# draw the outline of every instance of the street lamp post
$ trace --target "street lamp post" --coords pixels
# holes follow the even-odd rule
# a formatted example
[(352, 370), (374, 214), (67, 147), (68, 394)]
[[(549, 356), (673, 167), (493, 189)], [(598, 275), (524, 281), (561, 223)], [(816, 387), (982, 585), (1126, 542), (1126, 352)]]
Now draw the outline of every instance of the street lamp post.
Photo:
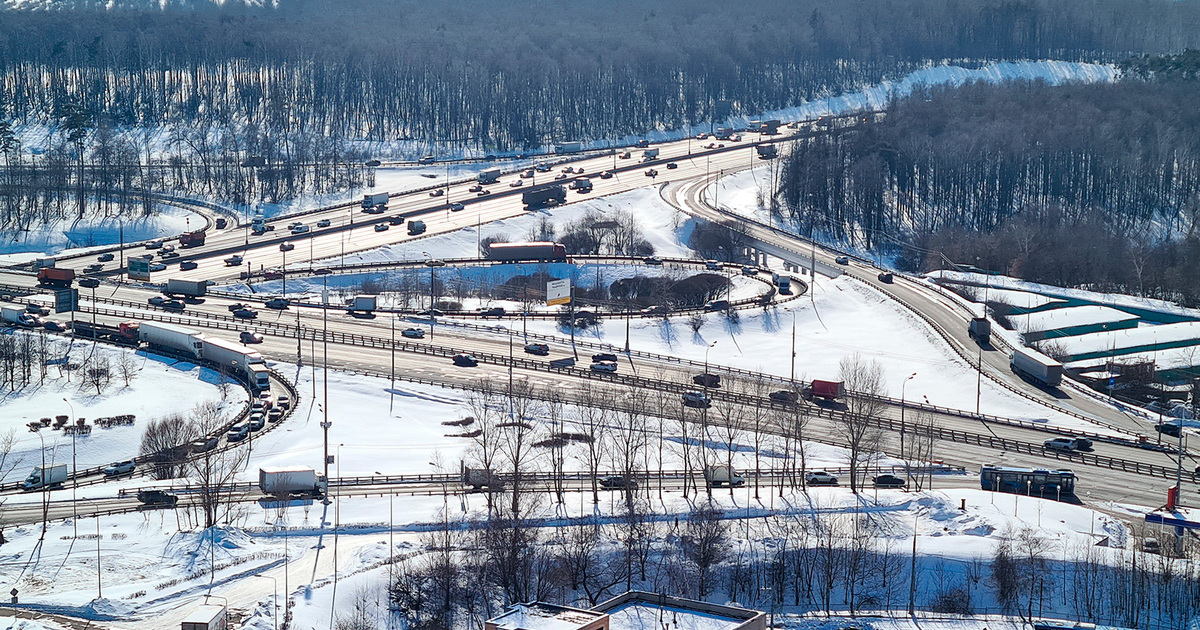
[[(78, 537), (77, 488), (77, 470), (76, 447), (76, 429), (71, 429), (72, 445), (72, 479), (73, 477), (72, 492), (73, 528), (74, 536)], [(71, 411), (70, 420), (67, 426), (72, 426), (76, 418), (72, 403), (65, 397), (62, 397), (63, 402), (67, 403)]]
[(253, 577), (272, 580), (274, 584), (274, 595), (272, 612), (273, 624), (275, 630), (278, 630), (278, 621), (277, 614), (279, 606), (278, 599), (278, 580), (274, 576), (262, 575), (254, 575)]
[(901, 393), (900, 411), (901, 417), (900, 448), (901, 457), (904, 458), (907, 481), (911, 484), (911, 465), (905, 451), (905, 432), (906, 428), (905, 419), (905, 388), (908, 382), (916, 376), (915, 371), (902, 382)]
[[(715, 340), (707, 346), (705, 351), (704, 374), (704, 385), (705, 390), (704, 394), (705, 400), (701, 406), (702, 420), (702, 430), (703, 434), (700, 440), (707, 441), (708, 415), (708, 408), (712, 402), (708, 399), (709, 375), (708, 369), (709, 365), (708, 358), (709, 352), (716, 344), (718, 340)], [(707, 496), (711, 499), (712, 493), (712, 482), (707, 480), (706, 485)], [(732, 481), (730, 481), (731, 493), (732, 491)], [(731, 474), (732, 471), (727, 471)]]

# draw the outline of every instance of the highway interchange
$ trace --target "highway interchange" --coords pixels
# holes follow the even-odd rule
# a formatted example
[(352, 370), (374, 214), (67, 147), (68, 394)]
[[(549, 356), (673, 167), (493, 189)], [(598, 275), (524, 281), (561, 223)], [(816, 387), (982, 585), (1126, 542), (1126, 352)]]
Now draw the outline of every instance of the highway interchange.
[[(523, 340), (506, 320), (504, 329), (438, 325), (433, 336), (420, 340), (392, 338), (393, 330), (414, 325), (383, 313), (372, 319), (350, 317), (342, 310), (296, 305), (285, 311), (262, 310), (256, 321), (234, 321), (227, 305), (248, 299), (212, 296), (178, 314), (147, 306), (156, 289), (124, 281), (118, 270), (109, 268), (93, 302), (89, 290), (82, 290), (83, 311), (74, 316), (110, 325), (136, 318), (178, 321), (234, 340), (241, 329), (262, 332), (266, 341), (257, 349), (273, 360), (295, 362), (301, 357), (306, 370), (327, 359), (329, 366), (388, 376), (394, 360), (396, 379), (468, 388), (485, 377), (501, 388), (510, 376), (575, 397), (584, 381), (613, 401), (624, 399), (632, 386), (670, 394), (676, 401), (702, 367), (690, 362), (673, 361), (636, 352), (621, 355), (621, 373), (615, 377), (592, 374), (585, 369), (550, 370), (546, 360), (574, 354), (568, 339), (546, 339), (552, 356), (540, 358), (522, 354)], [(1007, 349), (1001, 344), (980, 349), (965, 333), (971, 310), (957, 298), (919, 279), (896, 275), (893, 283), (882, 282), (870, 262), (853, 258), (848, 266), (834, 262), (839, 253), (770, 226), (742, 221), (755, 248), (794, 267), (844, 273), (886, 295), (914, 313), (969, 366), (979, 362), (984, 377), (1051, 410), (1093, 420), (1105, 434), (1123, 437), (1122, 443), (1097, 442), (1093, 453), (1072, 457), (1042, 452), (1040, 442), (1053, 435), (1044, 428), (979, 418), (970, 413), (930, 412), (944, 433), (938, 458), (974, 472), (984, 463), (1034, 467), (1072, 467), (1080, 477), (1078, 497), (1154, 506), (1162, 504), (1177, 463), (1172, 453), (1134, 446), (1137, 436), (1153, 435), (1151, 420), (1115, 406), (1081, 386), (1065, 383), (1061, 390), (1047, 391), (1022, 380), (1009, 370)], [(356, 201), (273, 220), (276, 230), (254, 235), (246, 225), (210, 231), (205, 245), (187, 250), (154, 278), (234, 280), (245, 271), (337, 269), (340, 256), (459, 230), (474, 230), (479, 224), (526, 214), (520, 195), (532, 182), (518, 188), (509, 187), (519, 174), (506, 172), (485, 197), (468, 191), (473, 181), (437, 183), (444, 192), (432, 197), (429, 188), (391, 196), (385, 215), (364, 215)], [(640, 149), (624, 160), (612, 154), (571, 157), (533, 179), (540, 185), (566, 167), (581, 168), (594, 186), (590, 194), (569, 193), (568, 202), (624, 192), (649, 185), (657, 186), (664, 200), (690, 215), (717, 222), (737, 217), (708, 203), (701, 192), (719, 176), (755, 165), (757, 141), (778, 142), (785, 138), (748, 134), (747, 141), (704, 150), (710, 139), (658, 143), (659, 158), (648, 164), (638, 163)], [(835, 428), (836, 412), (813, 407), (809, 439), (835, 444), (842, 442)], [(409, 236), (402, 225), (378, 232), (374, 226), (395, 215), (424, 220), (429, 230), (422, 236)], [(32, 288), (37, 282), (28, 272), (0, 272), (0, 285)], [(771, 402), (717, 391), (714, 403), (771, 407)], [(112, 498), (73, 507), (81, 513), (129, 505), (129, 499)], [(466, 351), (482, 358), (479, 368), (454, 367), (449, 356)], [(95, 253), (64, 259), (58, 264), (79, 269), (98, 261)], [(900, 421), (900, 405), (889, 404), (880, 420), (891, 430)], [(1188, 473), (1196, 464), (1189, 454), (1183, 466), (1186, 496), (1196, 492)], [(306, 234), (289, 235), (287, 225), (300, 220), (314, 229)], [(415, 488), (385, 484), (371, 491), (413, 493)], [(243, 255), (246, 264), (230, 267), (223, 260), (232, 254)], [(180, 259), (196, 260), (198, 268), (181, 272), (177, 266)], [(579, 346), (582, 367), (595, 348)], [(141, 246), (126, 246), (123, 257), (144, 253)], [(803, 124), (796, 134), (828, 132)], [(743, 378), (779, 381), (778, 377), (742, 374)], [(7, 506), (6, 520), (20, 517), (14, 506)], [(326, 328), (329, 334), (327, 358), (321, 356)], [(296, 246), (285, 254), (278, 245), (286, 240)], [(1127, 472), (1128, 465), (1148, 467), (1140, 472)], [(463, 210), (451, 211), (451, 202), (462, 202)], [(609, 180), (598, 177), (605, 170), (615, 171)], [(658, 170), (655, 178), (645, 175), (649, 167)]]

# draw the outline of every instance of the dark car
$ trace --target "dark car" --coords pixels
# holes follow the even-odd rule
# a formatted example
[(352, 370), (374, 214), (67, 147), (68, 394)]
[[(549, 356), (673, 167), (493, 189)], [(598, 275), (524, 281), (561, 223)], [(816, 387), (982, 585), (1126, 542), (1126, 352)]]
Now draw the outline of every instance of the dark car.
[(550, 350), (549, 346), (547, 344), (535, 343), (531, 343), (524, 346), (524, 352), (530, 354), (545, 356), (549, 354)]
[(692, 380), (694, 384), (710, 388), (720, 387), (720, 376), (715, 374), (701, 374), (697, 375), (694, 375)]
[(189, 270), (193, 270), (198, 268), (198, 263), (194, 260), (188, 259), (180, 261), (179, 265), (180, 269), (185, 271)]
[(248, 308), (248, 306), (242, 303), (238, 302), (228, 306), (228, 309), (231, 313), (236, 311), (241, 310)]
[(849, 256), (838, 256), (835, 258), (835, 262), (840, 265), (849, 265)]
[(137, 500), (141, 503), (147, 506), (152, 506), (173, 507), (178, 503), (178, 496), (159, 490), (142, 490), (137, 492)]
[(905, 480), (894, 475), (885, 474), (873, 477), (873, 483), (876, 488), (903, 488), (907, 485)]
[(599, 484), (602, 488), (609, 489), (633, 489), (637, 487), (636, 481), (619, 475), (607, 476), (599, 480)]
[(103, 270), (103, 264), (97, 263), (87, 265), (84, 269), (86, 273), (95, 273)]
[(429, 196), (432, 197), (439, 197), (444, 195), (445, 189), (439, 188), (430, 191)]
[(237, 318), (246, 319), (254, 319), (258, 317), (258, 312), (252, 309), (246, 308), (242, 308), (244, 309), (237, 310), (233, 312), (233, 316)]
[(100, 284), (98, 279), (94, 278), (82, 278), (79, 282), (80, 286), (86, 288), (97, 288)]
[(618, 359), (617, 355), (612, 353), (599, 353), (592, 355), (592, 362), (596, 363), (600, 362), (609, 361), (615, 362), (619, 360)]
[(453, 212), (461, 211), (465, 208), (464, 204), (458, 202), (454, 202), (456, 203), (451, 204), (450, 209)]
[(185, 309), (185, 305), (181, 300), (170, 299), (172, 300), (167, 300), (160, 306), (166, 310), (178, 311), (182, 311)]
[(506, 309), (499, 307), (493, 307), (482, 310), (480, 314), (483, 317), (503, 317), (506, 313)]
[(97, 260), (100, 262), (109, 262), (114, 260), (115, 256), (111, 253), (103, 253), (98, 256)]
[(458, 354), (453, 357), (453, 364), (460, 367), (474, 367), (478, 366), (478, 360), (470, 354)]
[(669, 162), (666, 166), (667, 169), (677, 169), (678, 167), (677, 163), (673, 162)]
[(1166, 423), (1155, 424), (1155, 430), (1161, 434), (1173, 437), (1180, 437), (1181, 433), (1181, 428), (1180, 424)]
[(885, 283), (893, 283), (893, 274), (888, 272), (883, 272), (878, 275), (878, 281)]
[(273, 298), (265, 302), (265, 307), (276, 310), (284, 310), (289, 308), (290, 301), (284, 298)]
[(49, 321), (44, 322), (43, 326), (45, 330), (53, 332), (64, 332), (67, 330), (67, 326), (63, 323), (52, 320), (47, 320)]
[(405, 218), (402, 216), (395, 216), (388, 219), (388, 224), (395, 226), (401, 225), (405, 222)]
[(263, 343), (263, 337), (260, 333), (249, 331), (242, 331), (240, 334), (240, 342), (246, 345)]
[(789, 390), (781, 390), (777, 391), (769, 392), (769, 398), (777, 402), (794, 403), (798, 400), (798, 396), (796, 392)]
[(651, 266), (660, 266), (664, 263), (662, 260), (654, 256), (650, 256), (643, 259), (644, 264)]

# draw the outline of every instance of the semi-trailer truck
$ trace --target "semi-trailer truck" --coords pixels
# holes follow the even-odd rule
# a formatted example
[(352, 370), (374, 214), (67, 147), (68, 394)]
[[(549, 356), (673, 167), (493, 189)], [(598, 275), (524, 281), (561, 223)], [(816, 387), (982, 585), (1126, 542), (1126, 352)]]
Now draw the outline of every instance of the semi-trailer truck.
[(321, 497), (325, 495), (327, 488), (327, 480), (322, 476), (317, 474), (313, 468), (305, 466), (287, 466), (285, 467), (262, 467), (259, 471), (259, 488), (264, 494), (274, 496), (292, 496)]
[(990, 320), (985, 317), (974, 317), (970, 322), (968, 328), (969, 336), (981, 345), (985, 345), (989, 342), (991, 330)]
[(564, 154), (575, 153), (581, 151), (583, 147), (581, 142), (565, 142), (555, 147), (555, 154)]
[(791, 295), (791, 277), (773, 271), (772, 276), (772, 281), (778, 288), (779, 293), (782, 295)]
[(146, 321), (148, 322), (140, 322), (137, 328), (138, 340), (153, 347), (182, 352), (194, 358), (199, 359), (203, 358), (203, 348), (204, 334), (196, 330), (172, 324)]
[(478, 174), (477, 179), (478, 183), (483, 184), (490, 184), (498, 182), (501, 174), (501, 169), (497, 168), (490, 168), (482, 171)]
[(67, 466), (64, 462), (63, 464), (56, 464), (44, 467), (40, 466), (35, 467), (31, 473), (19, 486), (26, 491), (47, 488), (51, 489), (60, 487), (67, 480)]
[(505, 261), (532, 260), (565, 260), (566, 256), (565, 248), (563, 245), (551, 242), (521, 242), (517, 243), (493, 243), (488, 250), (488, 258), (492, 260)]
[(1026, 377), (1048, 387), (1056, 387), (1060, 385), (1063, 373), (1063, 364), (1033, 349), (1017, 347), (1010, 358), (1010, 367), (1013, 372)]
[(191, 247), (204, 245), (206, 238), (206, 232), (203, 230), (199, 230), (183, 234), (179, 238), (179, 240), (181, 247)]
[(778, 150), (775, 144), (769, 144), (767, 145), (760, 145), (756, 147), (757, 154), (760, 159), (775, 159), (778, 155)]
[(264, 364), (263, 356), (258, 352), (250, 350), (239, 344), (224, 339), (203, 337), (201, 341), (202, 349), (202, 358), (221, 369), (227, 369), (234, 368), (249, 379), (254, 376), (249, 367), (254, 364)]
[(524, 192), (522, 196), (522, 200), (527, 209), (535, 209), (547, 206), (565, 203), (567, 195), (566, 190), (561, 184), (553, 184), (530, 189)]
[(803, 389), (804, 399), (818, 398), (831, 401), (842, 397), (844, 393), (843, 383), (839, 381), (813, 380), (809, 385)]
[(75, 279), (75, 273), (74, 269), (64, 268), (47, 267), (39, 270), (37, 275), (38, 283), (43, 286), (48, 287), (70, 287)]
[(643, 161), (649, 161), (658, 158), (660, 151), (658, 148), (654, 148), (650, 149), (646, 149), (643, 153)]
[(362, 208), (367, 209), (371, 209), (380, 204), (386, 204), (388, 200), (389, 196), (387, 192), (380, 192), (382, 193), (366, 194), (361, 203)]
[(191, 297), (201, 297), (205, 295), (207, 291), (208, 282), (204, 280), (189, 280), (172, 278), (168, 280), (164, 293), (175, 295), (181, 295)]

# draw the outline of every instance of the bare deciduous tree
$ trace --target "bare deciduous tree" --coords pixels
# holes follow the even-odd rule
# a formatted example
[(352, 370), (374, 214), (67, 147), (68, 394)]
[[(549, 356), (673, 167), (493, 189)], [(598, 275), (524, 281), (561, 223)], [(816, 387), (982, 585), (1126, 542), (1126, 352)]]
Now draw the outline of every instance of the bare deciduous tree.
[(863, 467), (883, 449), (886, 433), (877, 424), (886, 406), (881, 398), (884, 393), (884, 377), (881, 365), (875, 360), (865, 360), (857, 353), (842, 359), (840, 366), (840, 376), (846, 391), (846, 410), (837, 420), (838, 431), (848, 450), (847, 457), (852, 492), (857, 492), (860, 482), (859, 476)]

